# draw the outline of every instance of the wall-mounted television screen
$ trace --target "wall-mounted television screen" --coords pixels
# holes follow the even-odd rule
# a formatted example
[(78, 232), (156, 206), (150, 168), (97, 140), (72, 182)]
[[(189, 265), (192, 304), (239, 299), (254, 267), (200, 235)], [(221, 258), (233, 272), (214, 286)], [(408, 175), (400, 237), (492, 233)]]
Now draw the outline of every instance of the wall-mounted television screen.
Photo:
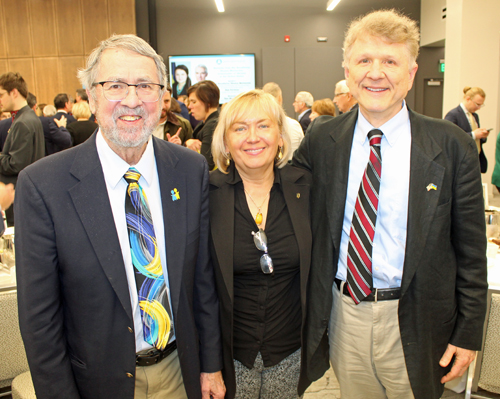
[(173, 95), (176, 99), (178, 95), (185, 94), (189, 84), (186, 77), (189, 77), (191, 85), (203, 80), (211, 80), (216, 83), (220, 90), (220, 104), (225, 103), (241, 93), (255, 88), (255, 54), (221, 54), (217, 55), (183, 55), (169, 56), (168, 69), (169, 67), (170, 82), (173, 89)]

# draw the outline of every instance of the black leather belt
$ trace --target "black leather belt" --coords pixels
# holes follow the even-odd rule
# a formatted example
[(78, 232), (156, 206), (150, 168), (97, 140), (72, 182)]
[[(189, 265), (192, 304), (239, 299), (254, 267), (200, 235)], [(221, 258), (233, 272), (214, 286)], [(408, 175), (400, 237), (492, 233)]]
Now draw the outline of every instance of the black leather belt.
[(164, 359), (170, 355), (173, 351), (177, 349), (176, 341), (171, 342), (173, 343), (168, 344), (164, 350), (160, 351), (154, 348), (146, 351), (141, 352), (136, 354), (136, 366), (144, 367), (160, 363)]
[[(373, 289), (371, 293), (363, 301), (374, 301), (391, 300), (400, 298), (401, 290), (400, 288), (389, 288), (385, 289)], [(349, 285), (345, 282), (343, 289), (343, 294), (349, 296), (350, 296), (347, 286)], [(342, 280), (335, 278), (335, 283), (340, 291)]]

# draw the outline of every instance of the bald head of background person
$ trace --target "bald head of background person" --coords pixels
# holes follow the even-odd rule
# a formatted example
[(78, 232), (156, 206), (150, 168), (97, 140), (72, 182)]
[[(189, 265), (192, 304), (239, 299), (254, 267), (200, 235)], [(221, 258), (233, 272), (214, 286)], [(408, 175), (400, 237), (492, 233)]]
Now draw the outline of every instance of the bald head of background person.
[[(288, 123), (290, 128), (289, 133), (291, 139), (291, 143), (290, 160), (293, 155), (293, 153), (299, 146), (304, 136), (304, 133), (301, 126), (299, 122), (287, 116), (286, 115), (286, 119)], [(267, 93), (271, 94), (276, 100), (281, 107), (283, 103), (282, 91), (280, 87), (277, 83), (273, 82), (268, 82), (263, 86), (262, 90)]]
[[(223, 398), (225, 390), (221, 375), (222, 361), (218, 303), (212, 267), (209, 259), (208, 166), (203, 157), (194, 152), (151, 136), (161, 115), (161, 99), (167, 83), (167, 72), (163, 60), (147, 42), (134, 35), (114, 35), (99, 44), (90, 54), (85, 67), (77, 72), (82, 86), (86, 87), (91, 109), (97, 116), (99, 129), (82, 144), (46, 158), (25, 172), (18, 181), (15, 208), (22, 215), (16, 228), (16, 260), (20, 325), (37, 399), (47, 399), (56, 397), (90, 399), (165, 397), (196, 399)], [(152, 240), (146, 248), (139, 249), (134, 242)], [(137, 230), (148, 230), (147, 236), (137, 236)]]
[(302, 128), (304, 133), (306, 132), (307, 128), (311, 122), (310, 118), (311, 108), (314, 102), (314, 99), (311, 93), (304, 91), (300, 91), (302, 92), (298, 92), (293, 103), (294, 111), (299, 114), (298, 116), (298, 120)]
[(350, 92), (349, 87), (348, 87), (345, 79), (338, 82), (335, 87), (335, 91), (333, 101), (337, 107), (340, 113), (345, 113), (352, 109), (357, 104), (356, 100)]

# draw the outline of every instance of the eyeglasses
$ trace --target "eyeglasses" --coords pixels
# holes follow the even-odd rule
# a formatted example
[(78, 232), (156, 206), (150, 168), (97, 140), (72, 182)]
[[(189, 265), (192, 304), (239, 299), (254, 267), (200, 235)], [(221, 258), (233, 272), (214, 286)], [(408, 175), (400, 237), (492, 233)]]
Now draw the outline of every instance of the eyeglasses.
[(482, 108), (486, 105), (484, 104), (479, 104), (472, 100), (471, 100), (478, 108)]
[(136, 94), (140, 101), (145, 102), (154, 102), (158, 101), (161, 95), (164, 85), (148, 82), (136, 84), (129, 84), (124, 82), (106, 81), (93, 83), (93, 86), (102, 85), (104, 97), (109, 101), (121, 101), (125, 99), (129, 92), (129, 87), (131, 86), (135, 87)]
[(334, 94), (334, 98), (335, 98), (341, 95), (348, 94), (348, 92), (344, 92), (340, 93)]
[(264, 252), (260, 259), (260, 263), (261, 269), (264, 274), (272, 274), (274, 270), (273, 263), (271, 258), (268, 254), (267, 237), (263, 229), (259, 229), (257, 233), (252, 231), (253, 238), (257, 249)]

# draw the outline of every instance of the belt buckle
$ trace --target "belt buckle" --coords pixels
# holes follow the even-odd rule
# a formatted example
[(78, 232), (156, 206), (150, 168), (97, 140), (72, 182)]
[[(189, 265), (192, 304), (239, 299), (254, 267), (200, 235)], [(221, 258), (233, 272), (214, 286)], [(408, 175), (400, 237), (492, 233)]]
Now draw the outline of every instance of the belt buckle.
[(147, 352), (143, 354), (136, 355), (136, 365), (139, 365), (139, 363), (143, 363), (142, 367), (143, 366), (149, 366), (157, 363), (161, 353), (156, 349), (152, 349)]

